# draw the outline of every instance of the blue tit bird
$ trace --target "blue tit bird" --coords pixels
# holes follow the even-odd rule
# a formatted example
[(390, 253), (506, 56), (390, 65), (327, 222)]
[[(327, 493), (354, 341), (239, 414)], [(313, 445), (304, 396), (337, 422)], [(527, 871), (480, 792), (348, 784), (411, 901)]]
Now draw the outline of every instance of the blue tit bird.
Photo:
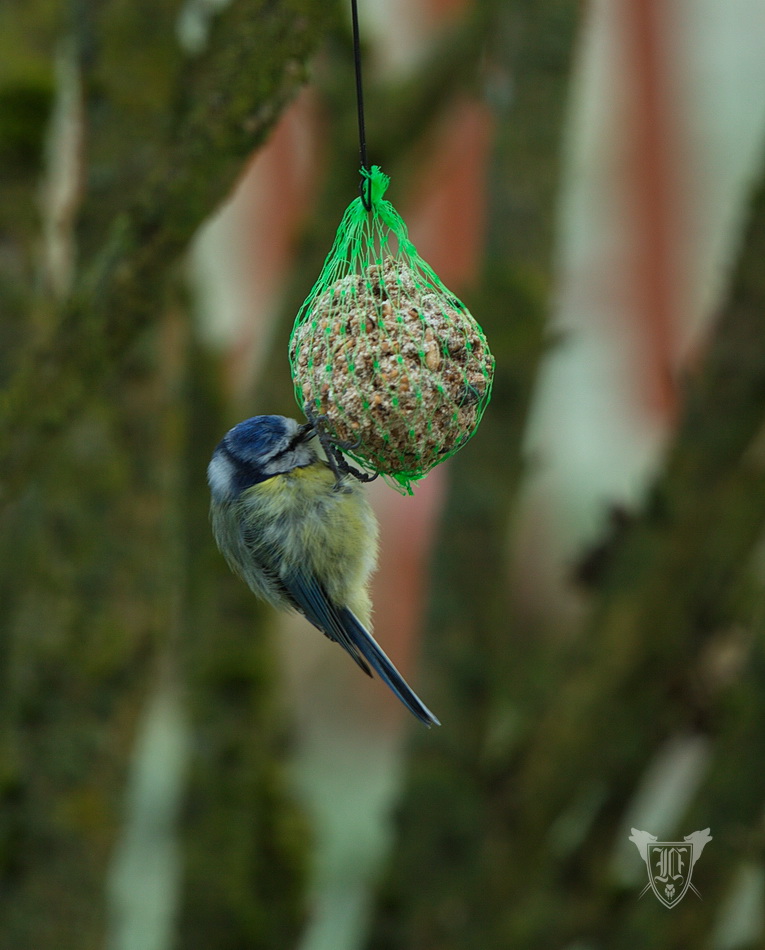
[(278, 608), (297, 610), (330, 639), (340, 644), (368, 676), (373, 669), (412, 713), (427, 725), (440, 723), (416, 695), (369, 632), (371, 605), (366, 585), (377, 555), (377, 523), (357, 480), (320, 457), (311, 441), (316, 434), (314, 423), (300, 425), (295, 420), (276, 415), (251, 417), (232, 428), (217, 446), (207, 469), (211, 494), (211, 522), (216, 543), (233, 571), (240, 576), (255, 594)]

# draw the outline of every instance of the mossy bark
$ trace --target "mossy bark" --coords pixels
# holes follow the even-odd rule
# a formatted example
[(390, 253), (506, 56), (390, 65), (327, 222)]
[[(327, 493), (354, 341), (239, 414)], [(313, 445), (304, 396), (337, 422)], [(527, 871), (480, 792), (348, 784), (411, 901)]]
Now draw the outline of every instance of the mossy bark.
[[(164, 280), (199, 224), (227, 196), (248, 155), (264, 140), (284, 104), (305, 79), (304, 64), (333, 8), (298, 0), (277, 6), (264, 0), (234, 1), (214, 20), (206, 50), (195, 57), (180, 57), (175, 28), (180, 2), (134, 6), (113, 2), (87, 8), (92, 17), (78, 21), (74, 42), (81, 73), (86, 128), (91, 136), (85, 168), (86, 185), (78, 215), (76, 233), (79, 261), (71, 293), (46, 321), (51, 328), (39, 345), (23, 359), (0, 400), (0, 432), (7, 436), (0, 444), (0, 469), (9, 488), (15, 490), (41, 449), (40, 430), (49, 436), (67, 423), (150, 324), (163, 299)], [(125, 37), (141, 36), (143, 30), (153, 37), (151, 55), (130, 65), (114, 53)], [(156, 96), (145, 93), (127, 107), (120, 97), (111, 107), (109, 94), (128, 86), (156, 88)], [(50, 300), (38, 303), (47, 310)]]
[[(541, 718), (495, 779), (498, 827), (503, 829), (508, 909), (502, 931), (528, 947), (545, 947), (578, 939), (597, 939), (602, 947), (673, 947), (702, 945), (712, 931), (722, 904), (744, 862), (762, 863), (760, 816), (765, 780), (754, 764), (765, 752), (765, 705), (763, 701), (763, 586), (758, 562), (765, 519), (765, 469), (759, 444), (765, 412), (765, 366), (760, 357), (765, 340), (765, 284), (761, 264), (765, 250), (765, 182), (757, 190), (729, 300), (718, 319), (701, 367), (688, 382), (680, 427), (647, 506), (624, 533), (606, 565), (582, 645)], [(613, 854), (630, 829), (624, 826), (627, 806), (646, 768), (666, 742), (677, 735), (696, 736), (709, 745), (709, 766), (683, 820), (685, 833), (710, 826), (715, 840), (693, 874), (704, 900), (683, 902), (668, 919), (636, 901), (613, 874)], [(585, 798), (595, 803), (576, 840), (555, 844), (553, 828)]]
[[(185, 675), (192, 725), (191, 778), (184, 820), (186, 871), (180, 911), (183, 946), (285, 947), (299, 928), (307, 842), (303, 826), (283, 787), (281, 725), (272, 691), (273, 659), (268, 624), (230, 577), (208, 534), (205, 459), (225, 427), (213, 377), (201, 367), (176, 289), (178, 259), (198, 225), (226, 197), (246, 161), (305, 77), (305, 64), (335, 8), (302, 0), (235, 0), (211, 19), (207, 46), (194, 56), (182, 53), (176, 31), (181, 2), (73, 4), (65, 9), (32, 0), (5, 17), (12, 56), (4, 57), (0, 100), (28, 123), (16, 131), (14, 149), (2, 153), (0, 187), (0, 298), (3, 302), (0, 418), (0, 947), (27, 950), (101, 948), (106, 943), (106, 876), (123, 819), (125, 782), (138, 719), (161, 666), (168, 663)], [(43, 278), (37, 205), (47, 104), (54, 100), (57, 36), (74, 71), (84, 146), (68, 237), (75, 251), (68, 289), (53, 288)]]

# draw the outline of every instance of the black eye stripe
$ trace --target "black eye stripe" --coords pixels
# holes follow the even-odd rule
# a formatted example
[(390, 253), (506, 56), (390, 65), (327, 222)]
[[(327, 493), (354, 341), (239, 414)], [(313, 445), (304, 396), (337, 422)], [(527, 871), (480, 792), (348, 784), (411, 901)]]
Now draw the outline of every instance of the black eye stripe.
[(306, 441), (306, 434), (302, 427), (295, 432), (295, 433), (286, 447), (278, 453), (277, 453), (275, 457), (279, 457), (290, 452), (295, 450), (297, 446)]
[(292, 453), (295, 449), (297, 445), (299, 440), (293, 439), (283, 448), (278, 451), (273, 453), (270, 457), (272, 459), (280, 458), (288, 454)]

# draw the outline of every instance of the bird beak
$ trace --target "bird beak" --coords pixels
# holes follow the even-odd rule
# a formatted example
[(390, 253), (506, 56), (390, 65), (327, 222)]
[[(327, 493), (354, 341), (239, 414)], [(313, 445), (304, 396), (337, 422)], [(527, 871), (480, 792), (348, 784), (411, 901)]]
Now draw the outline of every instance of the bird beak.
[(300, 426), (297, 431), (295, 437), (297, 441), (302, 442), (307, 441), (314, 437), (315, 433), (315, 429), (314, 424), (309, 422)]

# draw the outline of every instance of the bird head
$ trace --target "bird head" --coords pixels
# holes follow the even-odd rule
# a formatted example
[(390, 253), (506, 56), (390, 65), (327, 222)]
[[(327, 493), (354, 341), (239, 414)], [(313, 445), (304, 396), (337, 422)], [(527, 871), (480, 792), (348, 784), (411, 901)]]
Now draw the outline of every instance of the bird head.
[(215, 501), (231, 500), (253, 485), (279, 474), (312, 464), (317, 458), (316, 452), (309, 443), (315, 433), (312, 424), (299, 425), (294, 419), (276, 415), (264, 415), (250, 418), (233, 427), (218, 444), (208, 467), (208, 480)]

